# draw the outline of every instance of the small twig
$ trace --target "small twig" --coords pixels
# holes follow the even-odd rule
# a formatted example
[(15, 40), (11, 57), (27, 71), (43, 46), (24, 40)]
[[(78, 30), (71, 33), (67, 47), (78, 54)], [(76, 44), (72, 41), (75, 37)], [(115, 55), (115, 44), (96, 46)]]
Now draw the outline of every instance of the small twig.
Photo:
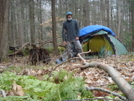
[(56, 69), (58, 68), (56, 67), (58, 67), (70, 61), (70, 60), (79, 59), (81, 58), (78, 57), (73, 57), (75, 58), (71, 58), (64, 62), (60, 64), (53, 68), (52, 67), (52, 71)]
[(85, 59), (80, 55), (85, 54), (92, 52), (90, 51), (92, 50), (90, 50), (86, 52), (78, 53), (78, 56), (80, 57), (77, 57), (71, 58), (64, 62), (58, 65), (51, 70), (54, 70), (58, 67), (66, 63), (71, 60), (77, 59), (81, 59), (85, 62), (83, 63), (87, 63)]
[(42, 47), (44, 45), (49, 43), (53, 43), (53, 41), (44, 41), (46, 42), (42, 42), (42, 43), (38, 48)]
[(89, 51), (80, 53), (78, 53), (78, 57), (79, 56), (81, 60), (83, 60), (84, 63), (87, 63), (85, 59), (80, 55), (85, 54), (92, 52), (91, 51), (90, 49)]
[(120, 98), (121, 99), (126, 101), (127, 99), (126, 98), (122, 96), (117, 93), (110, 91), (106, 89), (99, 88), (91, 87), (92, 88), (87, 87), (87, 90), (96, 90), (105, 92), (111, 94)]
[(1, 89), (0, 91), (0, 95), (1, 93), (3, 97), (6, 97), (6, 92), (5, 91)]
[(87, 101), (100, 100), (113, 101), (121, 101), (123, 100), (113, 99), (103, 97), (99, 97), (97, 98), (92, 98), (86, 99), (74, 100), (61, 100), (64, 101)]

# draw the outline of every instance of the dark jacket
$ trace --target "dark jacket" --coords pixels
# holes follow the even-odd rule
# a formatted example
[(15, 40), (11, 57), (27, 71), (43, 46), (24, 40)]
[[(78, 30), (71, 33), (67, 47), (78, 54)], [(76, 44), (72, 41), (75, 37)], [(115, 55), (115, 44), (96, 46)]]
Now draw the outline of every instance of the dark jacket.
[(79, 28), (78, 24), (76, 20), (72, 19), (71, 21), (66, 20), (63, 24), (62, 33), (62, 37), (63, 41), (69, 41), (73, 40), (77, 37), (79, 36)]

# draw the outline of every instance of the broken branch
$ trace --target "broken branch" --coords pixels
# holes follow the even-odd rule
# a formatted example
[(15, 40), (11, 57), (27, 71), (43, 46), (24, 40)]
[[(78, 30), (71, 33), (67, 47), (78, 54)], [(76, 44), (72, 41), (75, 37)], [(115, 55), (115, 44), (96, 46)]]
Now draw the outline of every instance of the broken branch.
[(71, 58), (64, 62), (60, 64), (53, 68), (51, 69), (54, 70), (58, 68), (56, 67), (58, 67), (70, 61), (70, 60), (79, 59), (81, 58), (77, 57), (73, 57), (75, 58)]
[(83, 60), (84, 63), (86, 63), (86, 60), (80, 55), (85, 54), (92, 52), (91, 51), (90, 49), (89, 51), (80, 53), (78, 53), (79, 58), (82, 60)]
[(35, 45), (30, 43), (26, 43), (21, 46), (23, 47), (21, 47), (15, 52), (11, 54), (8, 55), (11, 56), (16, 54), (20, 52), (24, 47), (28, 45), (32, 45), (35, 46)]
[(118, 97), (123, 100), (126, 100), (126, 98), (122, 96), (117, 93), (110, 91), (106, 89), (98, 88), (92, 87), (88, 88), (90, 87), (87, 87), (87, 90), (96, 90), (105, 92), (113, 95)]
[(37, 48), (40, 48), (44, 45), (49, 43), (53, 43), (53, 41), (44, 41), (46, 42), (42, 42), (42, 44)]

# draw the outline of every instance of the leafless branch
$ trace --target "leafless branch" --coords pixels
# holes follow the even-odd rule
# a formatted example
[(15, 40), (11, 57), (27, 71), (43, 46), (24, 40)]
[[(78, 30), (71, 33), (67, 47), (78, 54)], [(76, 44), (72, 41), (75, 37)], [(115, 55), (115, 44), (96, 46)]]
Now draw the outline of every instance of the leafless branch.
[(92, 52), (91, 51), (90, 49), (89, 51), (80, 53), (78, 53), (78, 57), (79, 56), (81, 60), (83, 60), (84, 63), (86, 63), (86, 60), (80, 55), (85, 54)]
[(123, 100), (113, 99), (103, 97), (99, 97), (97, 98), (92, 98), (86, 99), (74, 100), (61, 100), (64, 101), (91, 101), (96, 100), (94, 101), (98, 100), (111, 101), (121, 101)]
[(42, 47), (44, 45), (49, 43), (53, 43), (53, 41), (44, 41), (46, 42), (42, 42), (42, 43), (38, 48)]
[(77, 59), (81, 59), (86, 62), (86, 60), (84, 60), (84, 58), (80, 55), (90, 53), (91, 51), (90, 49), (88, 52), (78, 53), (78, 56), (80, 57), (77, 57), (71, 58), (64, 62), (58, 65), (51, 70), (54, 70), (58, 67), (72, 60)]
[(60, 64), (53, 68), (51, 69), (53, 70), (58, 69), (56, 68), (72, 60), (77, 59), (81, 59), (78, 57), (73, 57), (75, 58), (71, 58), (64, 62)]
[[(29, 43), (28, 42), (23, 44), (17, 51), (11, 54), (8, 55), (11, 56), (16, 54), (22, 51), (23, 48), (29, 45), (29, 46), (32, 46), (33, 48), (41, 48), (44, 45), (48, 43), (52, 43), (52, 41), (45, 41), (45, 42), (41, 42), (41, 43), (35, 43), (35, 44)], [(36, 44), (41, 44), (39, 47), (36, 46)], [(41, 43), (42, 43), (42, 44)]]
[(126, 101), (127, 99), (126, 98), (122, 96), (117, 93), (110, 91), (106, 89), (100, 88), (91, 87), (87, 87), (87, 90), (96, 90), (105, 92), (111, 94), (120, 98), (121, 99)]
[(8, 55), (11, 56), (16, 54), (20, 52), (24, 47), (28, 45), (32, 45), (35, 46), (35, 45), (30, 43), (26, 43), (21, 46), (23, 47), (21, 47), (15, 52), (11, 54)]

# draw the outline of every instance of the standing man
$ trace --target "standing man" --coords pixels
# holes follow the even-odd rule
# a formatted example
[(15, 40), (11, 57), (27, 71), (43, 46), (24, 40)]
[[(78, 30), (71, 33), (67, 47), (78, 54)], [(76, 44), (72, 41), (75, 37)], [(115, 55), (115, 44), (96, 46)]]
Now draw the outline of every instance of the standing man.
[[(74, 51), (75, 49), (75, 53), (81, 53), (82, 51), (82, 47), (79, 41), (79, 28), (78, 24), (76, 20), (72, 19), (72, 13), (71, 12), (67, 12), (66, 17), (66, 21), (63, 23), (62, 34), (63, 43), (66, 45), (67, 49), (68, 58), (72, 58), (74, 55)], [(74, 50), (73, 51), (72, 46), (74, 46)]]

